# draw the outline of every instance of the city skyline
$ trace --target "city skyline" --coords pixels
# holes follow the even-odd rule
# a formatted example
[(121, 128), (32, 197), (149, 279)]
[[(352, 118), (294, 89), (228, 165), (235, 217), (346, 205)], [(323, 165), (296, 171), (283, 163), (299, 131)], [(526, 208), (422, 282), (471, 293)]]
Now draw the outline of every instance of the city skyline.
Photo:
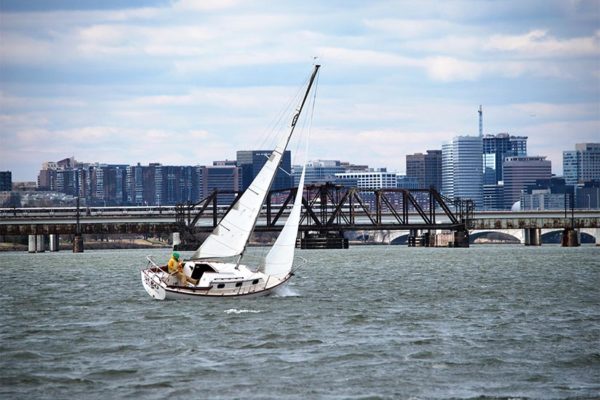
[(237, 150), (266, 147), (257, 143), (281, 107), (308, 74), (313, 55), (323, 64), (316, 104), (310, 159), (341, 159), (405, 173), (405, 155), (439, 149), (457, 135), (478, 135), (478, 106), (483, 103), (483, 134), (502, 133), (528, 137), (528, 155), (549, 157), (553, 174), (562, 175), (562, 151), (573, 149), (575, 143), (597, 142), (600, 129), (600, 72), (597, 61), (600, 54), (599, 3), (576, 1), (485, 2), (343, 2), (323, 3), (212, 1), (140, 1), (133, 8), (124, 1), (80, 2), (61, 0), (23, 2), (6, 0), (0, 4), (0, 170), (12, 170), (14, 181), (33, 181), (42, 162), (73, 156), (77, 159), (122, 164), (159, 162), (168, 165), (206, 165), (216, 159), (234, 158)]

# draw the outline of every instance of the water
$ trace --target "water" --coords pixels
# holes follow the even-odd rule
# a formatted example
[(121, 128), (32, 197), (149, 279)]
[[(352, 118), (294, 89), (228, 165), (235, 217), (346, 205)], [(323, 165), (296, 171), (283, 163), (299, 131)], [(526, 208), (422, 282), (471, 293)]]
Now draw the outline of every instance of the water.
[(245, 300), (160, 302), (150, 298), (142, 288), (138, 272), (148, 252), (166, 261), (168, 250), (89, 251), (85, 253), (0, 253), (2, 280), (0, 327), (0, 398), (25, 399), (83, 398), (87, 399), (126, 398), (162, 399), (167, 398), (352, 399), (406, 398), (421, 399), (471, 398), (600, 398), (600, 247), (563, 248), (546, 245), (535, 249), (518, 246), (479, 246), (468, 249), (432, 249), (392, 246), (356, 247), (348, 250), (300, 251), (310, 263), (297, 273), (287, 291), (278, 297)]

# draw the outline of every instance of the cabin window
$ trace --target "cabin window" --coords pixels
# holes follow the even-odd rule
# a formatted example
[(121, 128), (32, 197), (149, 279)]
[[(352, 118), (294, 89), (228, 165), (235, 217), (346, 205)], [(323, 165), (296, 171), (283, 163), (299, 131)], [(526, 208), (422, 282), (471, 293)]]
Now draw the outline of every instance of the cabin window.
[(236, 285), (236, 287), (241, 287), (242, 286), (242, 282), (237, 282)]
[(256, 279), (254, 280), (253, 280), (252, 284), (254, 285), (258, 284), (259, 280), (260, 279)]
[(217, 285), (217, 288), (221, 289), (225, 287), (225, 284), (223, 283), (221, 283)]

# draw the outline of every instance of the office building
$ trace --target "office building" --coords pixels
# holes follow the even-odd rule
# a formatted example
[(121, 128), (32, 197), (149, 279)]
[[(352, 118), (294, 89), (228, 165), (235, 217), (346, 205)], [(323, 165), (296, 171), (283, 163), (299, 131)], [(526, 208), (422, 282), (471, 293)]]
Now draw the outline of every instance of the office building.
[(536, 180), (543, 179), (547, 180), (551, 178), (551, 162), (544, 156), (529, 156), (521, 157), (517, 156), (506, 158), (503, 169), (504, 193), (504, 208), (509, 209), (517, 202), (521, 199), (521, 191), (525, 190), (528, 186), (535, 184)]
[(571, 197), (574, 193), (574, 188), (570, 185), (566, 185), (564, 179), (555, 177), (548, 179), (537, 179), (534, 184), (527, 186), (521, 193), (520, 202), (520, 210), (527, 210), (540, 211), (547, 210), (563, 210), (566, 204), (570, 209)]
[[(128, 204), (141, 205), (174, 205), (182, 203), (195, 203), (201, 200), (205, 191), (210, 193), (202, 181), (206, 177), (205, 169), (214, 167), (182, 166), (165, 166), (158, 163), (152, 163), (147, 166), (143, 166), (139, 165), (126, 167), (126, 196)], [(228, 168), (238, 168), (236, 167), (224, 167)]]
[(448, 143), (445, 143), (442, 148), (442, 192), (447, 196), (451, 198), (470, 199), (475, 203), (475, 206), (481, 208), (483, 205), (483, 175), (482, 138), (478, 136), (457, 136)]
[(336, 182), (345, 186), (352, 187), (356, 187), (360, 189), (372, 189), (393, 188), (397, 188), (397, 173), (388, 172), (384, 167), (380, 169), (375, 169), (365, 172), (352, 172), (336, 173)]
[(241, 190), (242, 180), (242, 170), (240, 167), (228, 165), (220, 165), (216, 166), (210, 166), (200, 167), (201, 172), (199, 176), (202, 178), (202, 182), (200, 195), (201, 199), (206, 197), (216, 190), (218, 191), (217, 203), (221, 205), (228, 205), (232, 203), (236, 196)]
[(409, 177), (411, 176), (397, 174), (396, 181), (397, 179), (397, 188), (410, 190), (411, 189), (417, 189), (421, 188), (421, 184), (416, 177)]
[(438, 190), (441, 190), (442, 184), (442, 150), (427, 150), (426, 154), (418, 153), (406, 156), (406, 176), (411, 179), (416, 179), (419, 188), (428, 188), (433, 187)]
[(0, 191), (12, 191), (12, 172), (10, 171), (0, 171)]
[(336, 174), (336, 180), (334, 183), (347, 187), (351, 187), (365, 190), (359, 193), (363, 201), (373, 207), (375, 207), (376, 197), (373, 190), (382, 189), (397, 188), (397, 173), (393, 172), (387, 172), (386, 168), (379, 168), (366, 171), (352, 171)]
[(504, 184), (502, 180), (496, 184), (483, 184), (483, 210), (500, 210), (504, 209)]
[(147, 165), (103, 164), (99, 163), (87, 164), (79, 163), (71, 158), (60, 161), (44, 163), (38, 177), (38, 189), (59, 192), (85, 199), (87, 204), (100, 206), (117, 205), (174, 205), (182, 203), (196, 203), (216, 190), (227, 192), (219, 196), (219, 204), (230, 204), (241, 189), (241, 170), (233, 161), (215, 162), (213, 166), (166, 166), (159, 163), (151, 163)]
[(577, 143), (574, 151), (563, 151), (563, 173), (566, 183), (570, 185), (581, 184), (594, 180), (600, 180), (600, 143)]
[(586, 181), (583, 185), (578, 185), (576, 188), (576, 203), (575, 207), (581, 209), (592, 209), (596, 210), (600, 209), (600, 180)]
[(125, 203), (127, 198), (126, 184), (127, 178), (127, 165), (109, 165), (96, 163), (91, 165), (86, 170), (82, 169), (80, 173), (85, 174), (82, 180), (86, 182), (85, 190), (79, 190), (80, 197), (87, 198), (87, 205), (120, 205)]
[[(333, 182), (336, 178), (335, 174), (346, 172), (346, 170), (339, 160), (313, 160), (306, 163), (305, 184), (324, 184), (328, 182)], [(299, 181), (302, 171), (302, 165), (295, 165), (292, 169), (294, 180), (294, 186), (298, 186)]]
[(143, 195), (143, 172), (144, 166), (143, 168), (139, 162), (136, 166), (128, 166), (126, 169), (126, 203), (132, 205), (139, 205), (144, 203)]
[(523, 156), (527, 156), (527, 137), (521, 136), (513, 136), (506, 133), (500, 133), (496, 135), (487, 135), (483, 136), (484, 172), (484, 184), (489, 185), (496, 184), (503, 179), (503, 165), (506, 157)]
[[(273, 150), (242, 150), (237, 152), (237, 166), (241, 168), (242, 178), (242, 190), (245, 190), (251, 183), (258, 173), (262, 168), (271, 154)], [(287, 149), (283, 155), (278, 171), (273, 181), (272, 190), (285, 189), (293, 187), (294, 181), (291, 169), (291, 152)]]

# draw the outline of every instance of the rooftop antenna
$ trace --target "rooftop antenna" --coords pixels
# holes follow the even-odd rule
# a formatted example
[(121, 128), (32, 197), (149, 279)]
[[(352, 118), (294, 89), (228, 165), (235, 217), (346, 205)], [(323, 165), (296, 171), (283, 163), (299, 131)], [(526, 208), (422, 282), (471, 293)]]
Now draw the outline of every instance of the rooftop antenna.
[(479, 108), (478, 112), (479, 116), (479, 136), (481, 137), (483, 136), (482, 121), (482, 105), (480, 105)]

